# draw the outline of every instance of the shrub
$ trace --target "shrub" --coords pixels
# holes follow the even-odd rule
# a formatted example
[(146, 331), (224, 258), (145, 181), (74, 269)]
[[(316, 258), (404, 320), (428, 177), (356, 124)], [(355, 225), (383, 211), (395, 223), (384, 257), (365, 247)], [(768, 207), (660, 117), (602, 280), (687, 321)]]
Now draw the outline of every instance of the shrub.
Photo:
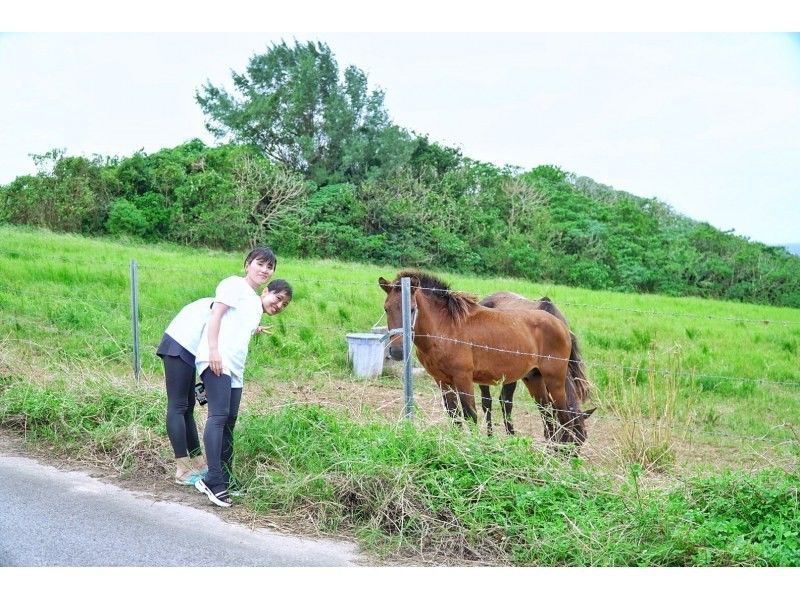
[(131, 202), (123, 198), (118, 200), (111, 205), (106, 223), (106, 231), (112, 235), (130, 235), (139, 237), (143, 237), (150, 231), (150, 224), (145, 216), (139, 208)]

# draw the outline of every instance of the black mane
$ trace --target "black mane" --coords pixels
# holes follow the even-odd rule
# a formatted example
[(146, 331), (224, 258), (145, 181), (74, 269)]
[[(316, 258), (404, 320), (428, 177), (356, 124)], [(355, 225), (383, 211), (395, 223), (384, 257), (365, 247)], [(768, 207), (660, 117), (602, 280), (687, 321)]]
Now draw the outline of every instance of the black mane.
[(416, 285), (412, 282), (412, 286), (417, 286), (423, 293), (445, 309), (450, 316), (457, 321), (463, 320), (468, 314), (471, 308), (477, 304), (477, 298), (473, 295), (457, 291), (453, 291), (447, 283), (431, 274), (416, 270), (404, 270), (399, 272), (393, 284), (399, 286), (403, 277), (415, 278), (420, 282)]
[(419, 288), (428, 294), (438, 294), (442, 296), (452, 292), (450, 287), (447, 283), (431, 274), (421, 271), (410, 269), (399, 272), (394, 282), (398, 285), (403, 277), (416, 278), (419, 280)]

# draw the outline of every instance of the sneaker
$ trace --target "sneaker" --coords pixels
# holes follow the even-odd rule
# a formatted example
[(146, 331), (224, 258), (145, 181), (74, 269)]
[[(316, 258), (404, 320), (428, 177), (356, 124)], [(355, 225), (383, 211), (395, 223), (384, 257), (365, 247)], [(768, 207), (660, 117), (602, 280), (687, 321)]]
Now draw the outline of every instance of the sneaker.
[(181, 476), (176, 476), (174, 482), (179, 485), (192, 486), (196, 484), (197, 480), (202, 479), (204, 475), (202, 472), (192, 471), (188, 472)]
[(203, 477), (208, 473), (208, 469), (207, 464), (205, 460), (202, 455), (197, 455), (190, 458), (193, 470), (200, 473)]
[(222, 507), (228, 507), (232, 506), (232, 502), (226, 488), (216, 493), (213, 492), (207, 485), (201, 477), (194, 485), (194, 486), (199, 492), (204, 493), (213, 504)]

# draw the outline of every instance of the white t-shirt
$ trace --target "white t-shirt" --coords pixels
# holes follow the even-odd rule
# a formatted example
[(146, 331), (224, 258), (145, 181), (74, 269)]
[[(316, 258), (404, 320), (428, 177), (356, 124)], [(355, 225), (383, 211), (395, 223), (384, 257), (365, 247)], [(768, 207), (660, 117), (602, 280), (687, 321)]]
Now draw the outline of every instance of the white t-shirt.
[(189, 352), (196, 356), (203, 330), (209, 319), (214, 298), (209, 297), (197, 300), (183, 307), (170, 323), (165, 332)]
[[(230, 307), (221, 318), (218, 342), (218, 347), (223, 365), (223, 373), (231, 375), (233, 388), (241, 388), (243, 384), (243, 373), (250, 340), (261, 320), (263, 309), (260, 296), (256, 292), (242, 277), (232, 276), (220, 282), (215, 292), (214, 303), (221, 303)], [(196, 367), (199, 375), (209, 366), (208, 325), (203, 330), (196, 355)]]

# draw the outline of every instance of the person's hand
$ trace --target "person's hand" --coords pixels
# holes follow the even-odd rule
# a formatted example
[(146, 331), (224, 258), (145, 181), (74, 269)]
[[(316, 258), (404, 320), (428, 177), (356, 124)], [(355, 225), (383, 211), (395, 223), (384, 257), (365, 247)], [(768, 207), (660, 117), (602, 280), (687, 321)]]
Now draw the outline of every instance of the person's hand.
[(217, 349), (213, 349), (209, 351), (209, 366), (211, 370), (215, 375), (219, 376), (222, 374), (223, 368), (222, 360), (218, 350)]
[(255, 331), (255, 334), (264, 333), (268, 334), (272, 334), (273, 332), (273, 327), (271, 326), (258, 326)]

